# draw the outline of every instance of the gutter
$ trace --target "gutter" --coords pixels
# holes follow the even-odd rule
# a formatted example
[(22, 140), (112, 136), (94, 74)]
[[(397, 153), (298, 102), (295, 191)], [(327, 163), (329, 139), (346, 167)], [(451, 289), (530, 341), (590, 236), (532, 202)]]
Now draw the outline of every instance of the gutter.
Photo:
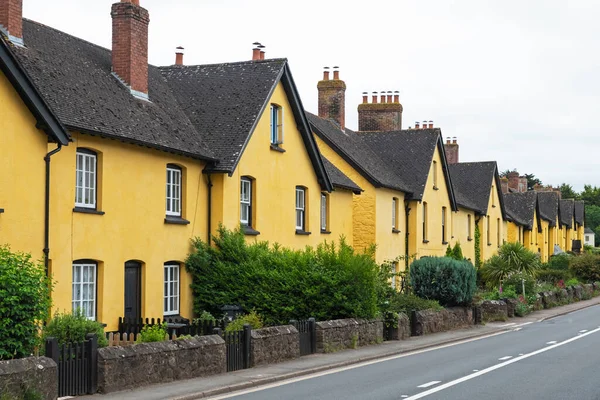
[(47, 153), (44, 159), (46, 167), (45, 190), (45, 205), (44, 240), (44, 247), (43, 251), (44, 255), (44, 267), (46, 276), (49, 276), (49, 233), (50, 211), (50, 166), (51, 156), (62, 150), (62, 145), (59, 141), (57, 148)]

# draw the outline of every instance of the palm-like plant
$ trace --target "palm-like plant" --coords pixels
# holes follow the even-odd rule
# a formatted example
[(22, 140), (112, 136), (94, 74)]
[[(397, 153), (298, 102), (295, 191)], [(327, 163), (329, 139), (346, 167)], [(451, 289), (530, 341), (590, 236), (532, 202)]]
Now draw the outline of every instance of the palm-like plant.
[(514, 274), (519, 273), (534, 276), (541, 265), (539, 258), (536, 254), (527, 249), (521, 243), (506, 243), (500, 247), (498, 254), (490, 258), (484, 265), (481, 272), (483, 277), (488, 284), (495, 285), (501, 285), (502, 281)]

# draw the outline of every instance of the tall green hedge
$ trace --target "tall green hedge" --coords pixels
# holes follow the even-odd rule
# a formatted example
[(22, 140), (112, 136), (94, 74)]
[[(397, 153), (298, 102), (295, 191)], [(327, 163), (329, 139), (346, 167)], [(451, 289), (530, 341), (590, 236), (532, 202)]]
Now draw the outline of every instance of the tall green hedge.
[(221, 314), (220, 307), (229, 304), (239, 304), (247, 311), (255, 310), (264, 320), (267, 325), (287, 323), (291, 319), (314, 317), (319, 320), (354, 317), (365, 318), (376, 317), (378, 310), (378, 295), (381, 291), (382, 281), (378, 265), (373, 261), (373, 251), (362, 254), (356, 253), (342, 238), (338, 244), (324, 243), (315, 248), (308, 247), (301, 251), (292, 250), (276, 245), (271, 246), (265, 242), (254, 244), (246, 243), (244, 234), (238, 230), (232, 231), (220, 227), (218, 233), (213, 239), (214, 248), (199, 240), (194, 240), (194, 250), (187, 259), (186, 266), (193, 276), (194, 309), (198, 314), (205, 310), (217, 315)]
[(471, 302), (476, 289), (476, 270), (470, 262), (466, 261), (460, 261), (447, 257), (424, 257), (413, 262), (410, 267), (410, 280), (414, 293), (421, 298), (436, 300), (441, 304), (446, 306), (461, 305), (465, 305)]
[(42, 265), (32, 260), (29, 254), (13, 252), (6, 246), (0, 246), (0, 360), (26, 357), (30, 355), (39, 341), (38, 332), (41, 322), (47, 318), (51, 304), (50, 294), (51, 290), (51, 281), (46, 276)]

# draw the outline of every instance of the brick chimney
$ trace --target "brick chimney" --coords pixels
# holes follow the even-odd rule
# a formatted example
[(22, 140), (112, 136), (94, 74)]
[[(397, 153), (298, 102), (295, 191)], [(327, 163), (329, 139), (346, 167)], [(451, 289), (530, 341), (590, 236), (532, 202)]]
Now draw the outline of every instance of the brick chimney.
[(0, 32), (4, 33), (12, 43), (22, 46), (23, 45), (22, 22), (22, 16), (23, 0), (0, 0)]
[(507, 194), (509, 191), (509, 181), (507, 177), (502, 177), (501, 179), (500, 177), (501, 185), (501, 189), (503, 194)]
[(517, 171), (513, 171), (508, 174), (508, 188), (514, 191), (515, 192), (522, 192), (520, 189), (520, 177), (518, 172)]
[(121, 0), (121, 2), (113, 4), (111, 13), (113, 26), (112, 65), (112, 71), (131, 91), (134, 96), (143, 99), (148, 99), (148, 37), (149, 15), (148, 11), (140, 6), (139, 0)]
[(319, 117), (324, 118), (331, 119), (337, 122), (343, 130), (345, 127), (345, 96), (346, 86), (345, 82), (339, 79), (339, 67), (333, 67), (333, 80), (329, 80), (329, 74), (328, 67), (324, 67), (324, 73), (323, 80), (319, 81), (317, 86), (318, 90), (318, 113)]
[(175, 65), (183, 65), (184, 48), (180, 46), (179, 45), (176, 49), (176, 60)]
[(388, 91), (382, 91), (379, 104), (377, 101), (377, 92), (373, 92), (373, 98), (371, 103), (365, 102), (363, 96), (363, 103), (359, 104), (358, 108), (359, 126), (359, 131), (367, 132), (370, 131), (393, 131), (402, 129), (402, 118), (403, 106), (400, 104), (398, 91), (394, 92)]
[(459, 163), (459, 146), (457, 142), (456, 137), (454, 137), (452, 141), (451, 141), (449, 137), (448, 137), (445, 145), (444, 146), (447, 162), (449, 164), (455, 164)]

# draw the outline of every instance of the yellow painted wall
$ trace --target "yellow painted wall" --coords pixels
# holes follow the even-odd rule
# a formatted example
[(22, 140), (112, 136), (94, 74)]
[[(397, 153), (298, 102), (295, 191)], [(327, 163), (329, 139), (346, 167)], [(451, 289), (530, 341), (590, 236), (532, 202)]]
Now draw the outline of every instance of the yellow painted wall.
[(549, 232), (550, 228), (549, 226), (549, 222), (541, 218), (540, 223), (540, 228), (538, 232), (537, 245), (536, 251), (540, 253), (540, 258), (543, 262), (547, 262), (549, 255), (548, 251), (549, 239)]
[(524, 235), (524, 246), (535, 253), (538, 253), (538, 222), (537, 211), (534, 211), (533, 226), (531, 230), (525, 230)]
[[(475, 228), (475, 216), (473, 211), (460, 207), (458, 212), (453, 212), (453, 219), (451, 227), (451, 246), (458, 242), (460, 244), (464, 257), (471, 261), (474, 265), (475, 261), (475, 244), (474, 240)], [(469, 214), (470, 216), (470, 234), (469, 236)]]
[(0, 245), (9, 244), (12, 250), (30, 253), (35, 260), (41, 260), (43, 256), (44, 240), (45, 163), (44, 158), (48, 150), (48, 136), (42, 131), (35, 128), (36, 121), (17, 93), (1, 71), (0, 74), (0, 135), (1, 139), (0, 152), (0, 208), (4, 209), (4, 213), (0, 213)]
[[(497, 253), (499, 247), (503, 244), (507, 237), (498, 195), (494, 180), (492, 180), (491, 186), (491, 190), (488, 202), (487, 215), (483, 216), (479, 219), (479, 226), (481, 234), (481, 239), (480, 243), (481, 247), (481, 255), (482, 261), (487, 260)], [(488, 220), (489, 222), (489, 236), (488, 233)]]
[[(97, 319), (107, 324), (107, 330), (116, 329), (117, 319), (124, 314), (124, 263), (134, 259), (142, 263), (142, 316), (158, 318), (163, 316), (163, 264), (170, 261), (183, 262), (191, 250), (190, 241), (194, 236), (207, 240), (207, 186), (202, 171), (204, 164), (195, 160), (106, 139), (73, 133), (74, 142), (52, 158), (51, 232), (51, 271), (56, 284), (53, 296), (54, 310), (71, 310), (72, 261), (83, 259), (98, 260), (98, 296)], [(78, 147), (97, 151), (99, 155), (98, 166), (98, 208), (106, 215), (97, 215), (74, 212), (76, 151)], [(168, 163), (178, 164), (183, 170), (182, 217), (190, 221), (188, 225), (165, 224), (165, 197), (166, 167)], [(191, 281), (183, 266), (180, 270), (180, 314), (185, 317), (192, 317)]]
[[(352, 225), (352, 193), (345, 190), (337, 190), (329, 194), (330, 234), (320, 233), (320, 210), (321, 188), (299, 131), (282, 85), (278, 84), (270, 101), (283, 108), (284, 122), (284, 142), (281, 146), (286, 152), (273, 151), (270, 146), (270, 108), (266, 108), (232, 176), (222, 174), (214, 175), (212, 232), (216, 232), (219, 222), (232, 229), (240, 225), (240, 182), (242, 177), (247, 176), (253, 178), (253, 209), (252, 228), (260, 232), (259, 236), (247, 236), (248, 241), (263, 241), (276, 242), (284, 246), (301, 249), (308, 245), (315, 246), (325, 240), (338, 240), (341, 235), (345, 236), (349, 244), (353, 244)], [(306, 200), (307, 229), (311, 235), (297, 235), (295, 225), (295, 194), (296, 186), (307, 187)]]
[[(409, 202), (410, 211), (409, 220), (410, 225), (409, 230), (409, 254), (416, 254), (419, 258), (425, 256), (444, 256), (451, 238), (451, 214), (452, 212), (448, 190), (441, 165), (442, 165), (439, 149), (436, 147), (430, 167), (427, 181), (425, 186), (423, 198), (421, 202), (413, 201)], [(446, 237), (447, 243), (442, 243), (442, 208), (446, 207)], [(424, 240), (423, 233), (423, 204), (427, 203), (427, 231), (426, 240)], [(434, 168), (438, 168), (437, 175), (438, 183), (434, 186)]]
[[(378, 263), (394, 259), (405, 254), (405, 215), (404, 193), (384, 188), (376, 188), (323, 141), (315, 135), (318, 146), (322, 154), (347, 176), (363, 189), (362, 194), (353, 196), (352, 212), (353, 230), (353, 241), (355, 249), (361, 252), (373, 244), (377, 244), (376, 259)], [(393, 197), (398, 198), (398, 211), (397, 216), (400, 233), (391, 233), (391, 202)], [(404, 263), (400, 262), (399, 268), (404, 269)]]
[(505, 225), (506, 227), (507, 241), (513, 243), (519, 243), (524, 244), (524, 228), (516, 223), (510, 221)]

